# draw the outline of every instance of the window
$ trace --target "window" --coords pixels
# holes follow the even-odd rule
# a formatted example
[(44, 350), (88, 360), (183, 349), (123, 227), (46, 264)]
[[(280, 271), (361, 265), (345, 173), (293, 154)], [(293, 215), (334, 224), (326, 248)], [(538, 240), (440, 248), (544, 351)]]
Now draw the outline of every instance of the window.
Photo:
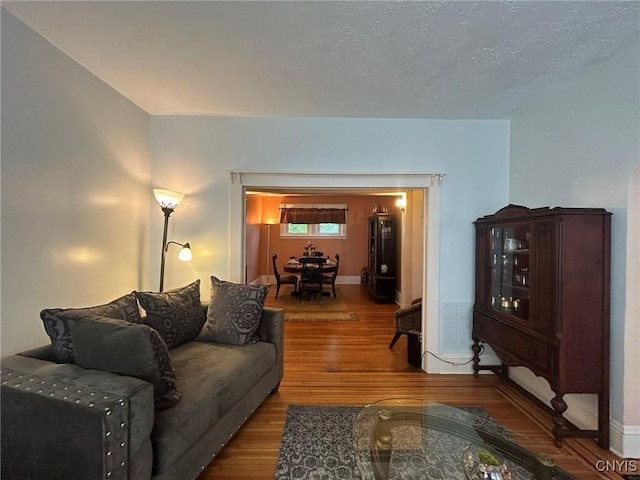
[(325, 223), (321, 224), (296, 224), (289, 223), (285, 224), (281, 224), (281, 236), (298, 237), (323, 237), (346, 238), (346, 224)]
[(289, 235), (309, 235), (309, 224), (297, 224), (289, 223), (287, 224), (283, 224), (286, 228), (286, 233)]
[[(347, 234), (346, 229), (346, 205), (320, 205), (288, 204), (286, 205), (281, 205), (281, 228), (280, 233), (281, 237), (330, 238), (346, 238)], [(288, 222), (286, 221), (294, 218), (296, 222), (303, 220), (307, 220), (311, 223), (299, 223)]]

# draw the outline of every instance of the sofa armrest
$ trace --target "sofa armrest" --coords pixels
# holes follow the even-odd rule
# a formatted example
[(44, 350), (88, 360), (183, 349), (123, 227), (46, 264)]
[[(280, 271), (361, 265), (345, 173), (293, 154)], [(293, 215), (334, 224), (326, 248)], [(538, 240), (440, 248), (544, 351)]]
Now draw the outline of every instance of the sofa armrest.
[(1, 435), (2, 455), (1, 478), (41, 478), (130, 479), (130, 472), (151, 472), (151, 460), (149, 452), (150, 435), (154, 420), (153, 386), (143, 380), (102, 371), (85, 369), (75, 365), (61, 364), (19, 355), (3, 358), (0, 370), (1, 384)]
[(280, 378), (283, 378), (284, 368), (284, 309), (272, 307), (265, 307), (263, 311), (261, 323), (257, 332), (258, 338), (262, 341), (270, 342), (276, 346), (276, 358), (280, 368)]

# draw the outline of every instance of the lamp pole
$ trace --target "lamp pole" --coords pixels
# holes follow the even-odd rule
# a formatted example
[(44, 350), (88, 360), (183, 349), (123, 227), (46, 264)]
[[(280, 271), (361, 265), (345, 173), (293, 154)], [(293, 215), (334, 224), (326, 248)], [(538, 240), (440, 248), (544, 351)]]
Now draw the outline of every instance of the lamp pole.
[(266, 279), (266, 285), (270, 285), (269, 280), (269, 273), (270, 267), (269, 269), (270, 262), (269, 264), (270, 256), (270, 237), (271, 223), (267, 223), (267, 245), (266, 272), (267, 272)]
[(161, 260), (160, 277), (159, 292), (163, 291), (164, 274), (165, 266), (166, 252), (167, 240), (167, 236), (169, 217), (174, 209), (169, 207), (161, 207), (164, 214), (164, 224), (162, 246), (162, 253)]

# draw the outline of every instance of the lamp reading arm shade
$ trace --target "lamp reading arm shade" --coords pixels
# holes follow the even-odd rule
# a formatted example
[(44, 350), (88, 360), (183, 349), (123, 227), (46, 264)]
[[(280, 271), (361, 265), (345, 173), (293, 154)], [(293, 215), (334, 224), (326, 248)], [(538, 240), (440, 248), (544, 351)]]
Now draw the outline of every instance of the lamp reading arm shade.
[(184, 194), (177, 192), (169, 190), (163, 189), (154, 189), (153, 192), (156, 200), (161, 207), (173, 210), (177, 207), (184, 197)]
[(181, 261), (187, 262), (192, 260), (192, 252), (190, 246), (188, 242), (183, 245), (183, 246), (178, 255), (178, 259)]
[(192, 253), (191, 248), (189, 243), (187, 242), (183, 244), (178, 242), (173, 241), (168, 241), (164, 250), (165, 254), (169, 249), (169, 245), (174, 244), (182, 247), (178, 255), (178, 259), (185, 262), (192, 260)]

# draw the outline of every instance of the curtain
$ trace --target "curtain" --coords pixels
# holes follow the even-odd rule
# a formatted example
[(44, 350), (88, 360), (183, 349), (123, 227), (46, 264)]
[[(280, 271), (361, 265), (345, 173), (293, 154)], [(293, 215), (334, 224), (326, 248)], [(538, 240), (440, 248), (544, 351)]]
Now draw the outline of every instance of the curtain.
[(280, 219), (280, 223), (309, 224), (331, 223), (342, 224), (346, 224), (346, 209), (342, 208), (281, 208)]

